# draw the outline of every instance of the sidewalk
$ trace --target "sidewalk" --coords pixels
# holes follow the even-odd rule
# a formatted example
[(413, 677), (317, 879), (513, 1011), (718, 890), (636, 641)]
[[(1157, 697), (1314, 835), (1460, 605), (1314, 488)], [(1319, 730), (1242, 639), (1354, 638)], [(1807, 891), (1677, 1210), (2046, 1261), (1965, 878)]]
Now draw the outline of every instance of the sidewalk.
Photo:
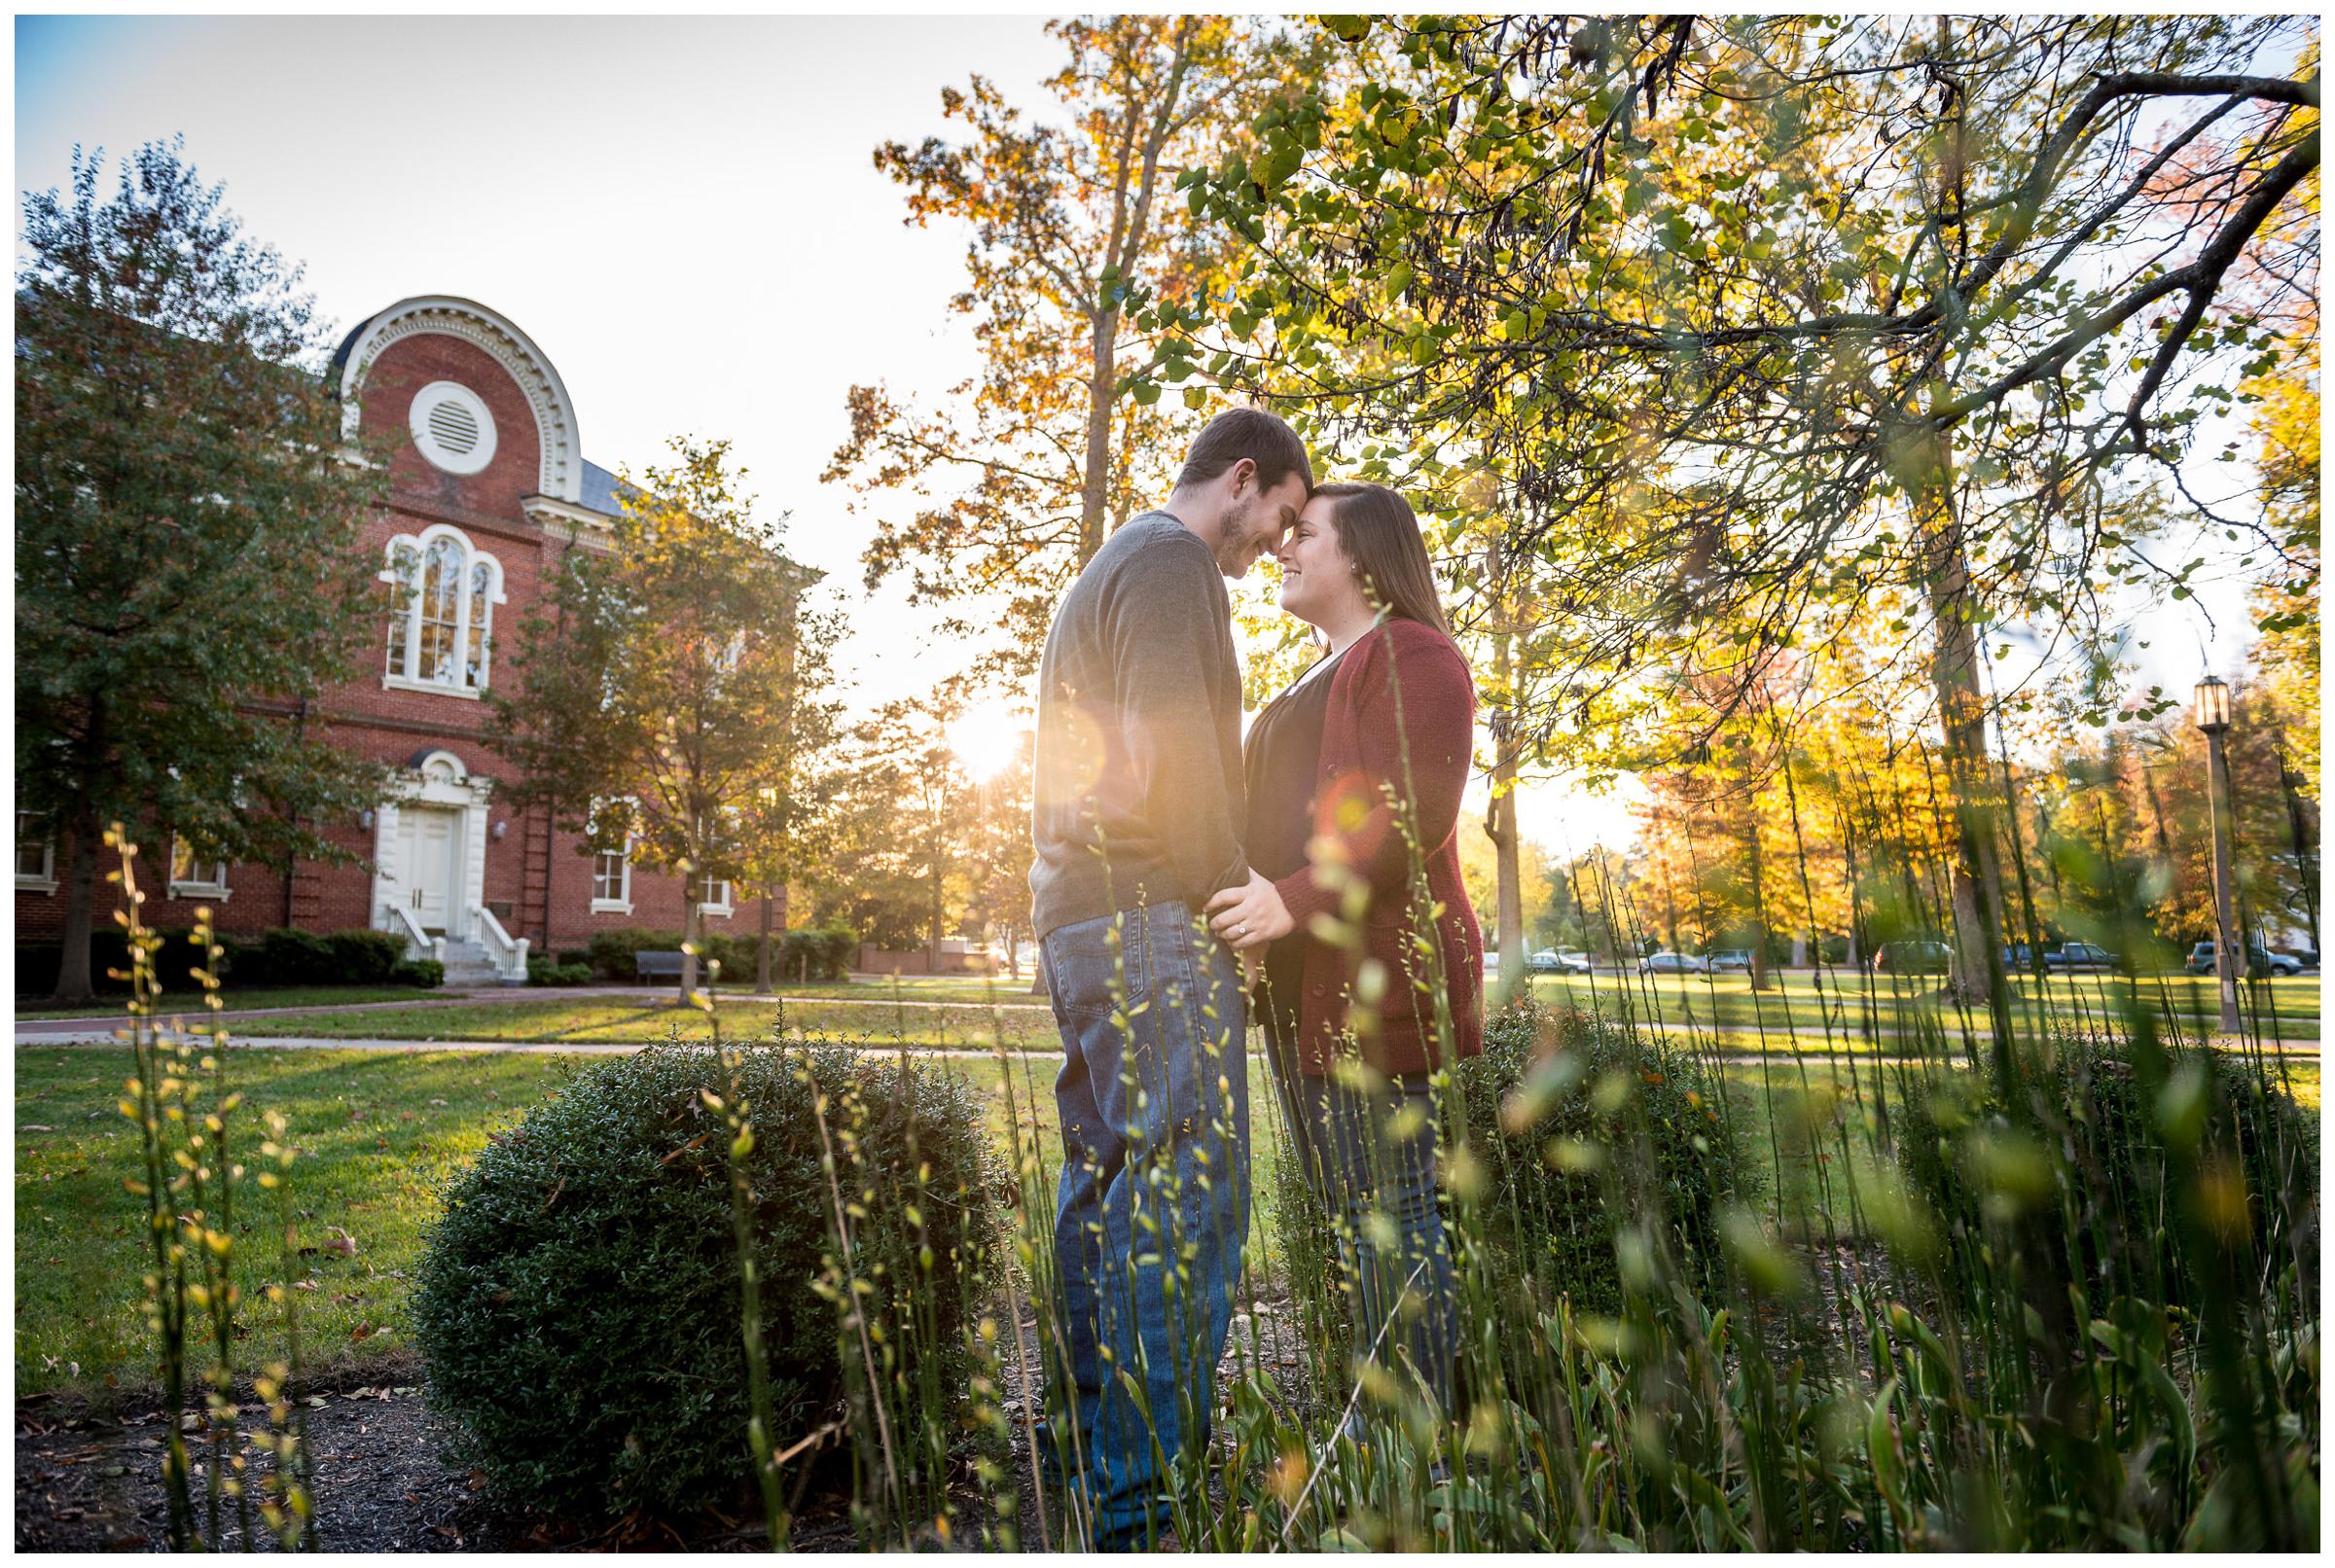
[[(282, 1036), (234, 1039), (234, 1049), (349, 1050), (386, 1051), (427, 1051), (617, 1054), (633, 1052), (663, 1042), (571, 1042), (470, 1041)], [(1715, 1041), (1706, 1027), (1640, 1021), (1639, 1028), (1669, 1035), (1701, 1037), (1714, 1056), (1750, 1061), (1766, 1059), (1847, 1060), (1875, 1064), (1919, 1063), (1926, 1058), (1895, 1052), (1859, 1051), (1836, 1032), (1828, 1038), (1821, 1030), (1768, 1031), (1767, 1038), (1780, 1047), (1788, 1038), (1792, 1050), (1763, 1050), (1741, 1043), (1751, 1030), (1731, 1030)], [(118, 1045), (110, 1029), (85, 1028), (77, 1032), (26, 1035), (19, 1025), (18, 1049)], [(2321, 1052), (2318, 1041), (2263, 1042), (2266, 1054), (2317, 1061)], [(918, 1056), (988, 1060), (997, 1053), (989, 1048), (964, 1049), (910, 1045), (906, 1049)], [(1059, 1046), (1009, 1047), (1011, 1055), (1060, 1056)], [(903, 1048), (893, 1043), (873, 1043), (857, 1048), (867, 1053), (896, 1055)], [(2242, 1052), (2253, 1049), (2251, 1042), (2226, 1037), (2214, 1043), (2219, 1050)]]

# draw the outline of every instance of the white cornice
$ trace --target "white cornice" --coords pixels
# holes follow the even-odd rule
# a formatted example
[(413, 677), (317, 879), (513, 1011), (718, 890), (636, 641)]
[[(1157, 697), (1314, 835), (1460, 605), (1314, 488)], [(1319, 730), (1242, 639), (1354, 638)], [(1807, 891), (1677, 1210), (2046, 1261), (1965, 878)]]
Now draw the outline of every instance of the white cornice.
[(539, 489), (543, 497), (572, 503), (581, 501), (583, 468), (580, 440), (572, 402), (556, 369), (525, 335), (510, 321), (477, 303), (453, 297), (426, 296), (404, 300), (366, 322), (345, 355), (340, 390), (343, 408), (343, 436), (353, 439), (359, 431), (361, 386), (375, 360), (390, 344), (416, 334), (434, 333), (467, 340), (493, 358), (511, 375), (525, 397), (538, 426), (540, 456)]

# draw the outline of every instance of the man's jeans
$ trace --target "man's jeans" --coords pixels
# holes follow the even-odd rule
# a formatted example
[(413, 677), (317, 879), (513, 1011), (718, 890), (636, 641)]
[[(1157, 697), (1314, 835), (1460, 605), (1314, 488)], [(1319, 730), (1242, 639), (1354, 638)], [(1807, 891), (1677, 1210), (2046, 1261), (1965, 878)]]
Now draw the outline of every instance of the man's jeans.
[[(1357, 1365), (1366, 1358), (1392, 1369), (1407, 1360), (1424, 1380), (1444, 1419), (1452, 1412), (1457, 1328), (1453, 1266), (1437, 1200), (1438, 1102), (1425, 1072), (1387, 1078), (1354, 1062), (1340, 1062), (1326, 1075), (1306, 1075), (1277, 1048), (1273, 1062), (1290, 1131), (1293, 1155), (1339, 1234)], [(1403, 1309), (1406, 1297), (1418, 1299), (1409, 1312)]]
[[(1067, 1367), (1056, 1370), (1076, 1397), (1053, 1402), (1049, 1424), (1084, 1472), (1067, 1482), (1081, 1489), (1098, 1547), (1134, 1546), (1153, 1530), (1163, 1470), (1186, 1447), (1204, 1448), (1247, 1228), (1249, 1194), (1245, 1003), (1237, 961), (1179, 901), (1067, 925), (1046, 936), (1041, 956), (1066, 1056), (1056, 1089), (1064, 1152), (1054, 1234), (1060, 1278), (1057, 1301)], [(1050, 1444), (1041, 1443), (1040, 1461), (1062, 1486)]]

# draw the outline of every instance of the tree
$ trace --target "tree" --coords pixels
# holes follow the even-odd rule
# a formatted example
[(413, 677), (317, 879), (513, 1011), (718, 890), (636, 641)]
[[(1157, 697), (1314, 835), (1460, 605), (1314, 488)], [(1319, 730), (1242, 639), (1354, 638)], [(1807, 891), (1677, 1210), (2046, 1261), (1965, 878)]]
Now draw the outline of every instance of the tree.
[(853, 729), (844, 790), (837, 803), (835, 848), (822, 876), (822, 912), (843, 914), (869, 942), (886, 948), (925, 945), (929, 969), (937, 970), (939, 944), (964, 909), (969, 788), (947, 742), (947, 726), (958, 711), (952, 698), (941, 696), (893, 700)]
[[(630, 847), (637, 860), (684, 878), (684, 998), (695, 988), (702, 888), (708, 879), (771, 873), (798, 809), (804, 738), (815, 738), (817, 651), (805, 652), (797, 603), (814, 578), (779, 550), (780, 525), (758, 522), (727, 443), (674, 440), (672, 463), (627, 479), (621, 509), (605, 543), (582, 544), (562, 553), (544, 600), (521, 619), (511, 679), (490, 695), (490, 737), (523, 775), (509, 791), (517, 802), (547, 803), (564, 827), (587, 834), (586, 850)], [(757, 831), (766, 804), (775, 813), (776, 833)], [(806, 729), (797, 732), (799, 695)]]
[(296, 858), (352, 859), (322, 828), (378, 802), (389, 787), (385, 770), (333, 745), (315, 703), (376, 628), (372, 569), (358, 544), (384, 470), (353, 458), (320, 368), (327, 343), (296, 268), (251, 238), (172, 143), (147, 145), (123, 166), (111, 200), (98, 199), (104, 156), (75, 154), (71, 192), (27, 195), (16, 306), (16, 764), (19, 805), (60, 831), (70, 858), (57, 1001), (87, 1001), (99, 840), (108, 821), (151, 824), (205, 855), (289, 867)]
[(1268, 35), (1222, 18), (1134, 16), (1050, 21), (1069, 57), (1048, 85), (1063, 124), (1033, 124), (986, 79), (943, 92), (948, 116), (964, 124), (964, 140), (880, 146), (875, 164), (907, 191), (910, 223), (969, 225), (966, 284), (950, 307), (971, 318), (984, 368), (973, 381), (952, 389), (956, 410), (916, 410), (880, 386), (853, 386), (847, 400), (852, 428), (822, 479), (849, 483), (883, 509), (904, 500), (913, 516), (880, 516), (864, 558), (869, 588), (905, 572), (914, 601), (968, 607), (946, 624), (948, 635), (968, 639), (1003, 624), (1007, 635), (966, 672), (967, 679), (1033, 672), (1055, 600), (1105, 536), (1148, 499), (1164, 493), (1205, 399), (1160, 404), (1156, 387), (1130, 400), (1116, 395), (1128, 376), (1156, 376), (1175, 353), (1132, 327), (1130, 310), (1149, 301), (1197, 302), (1220, 273), (1224, 235), (1199, 222), (1171, 190), (1190, 167), (1241, 139), (1259, 102), (1289, 93), (1284, 73), (1302, 66)]
[(828, 849), (833, 827), (831, 806), (838, 790), (833, 751), (839, 737), (841, 703), (833, 695), (832, 649), (843, 629), (841, 615), (798, 612), (794, 640), (782, 675), (789, 693), (782, 754), (774, 759), (770, 775), (736, 810), (739, 857), (747, 885), (759, 889), (760, 922), (755, 989), (768, 993), (774, 983), (774, 904), (793, 880), (810, 869)]
[[(2161, 563), (2149, 545), (2172, 497), (2268, 552), (2283, 548), (2258, 518), (2220, 518), (2189, 496), (2183, 467), (2203, 410), (2228, 399), (2227, 374), (2275, 364), (2290, 345), (2257, 302), (2224, 298), (2234, 268), (2283, 222), (2317, 163), (2317, 75), (2263, 68), (2308, 25), (2274, 18), (1987, 18), (1908, 29), (1894, 19), (1663, 18), (1334, 20), (1361, 63), (1262, 131), (1264, 160), (1226, 160), (1201, 181), (1202, 204), (1253, 246), (1239, 285), (1198, 307), (1154, 308), (1143, 324), (1189, 338), (1191, 361), (1218, 380), (1314, 404), (1320, 428), (1370, 432), (1364, 469), (1442, 493), (1491, 484), (1512, 557), (1532, 560), (1549, 591), (1582, 598), (1537, 724), (1607, 758), (1628, 749), (1630, 722), (1666, 679), (1726, 672), (1748, 692), (1777, 651), (1809, 643), (1811, 612), (1895, 586), (1917, 590), (1958, 855), (1956, 926), (2001, 1016), (1994, 940), (2001, 909), (1980, 650), (1990, 627), (2034, 618), (2082, 635), (2108, 592), (2142, 583), (2178, 599), (2201, 563)], [(1634, 487), (1645, 502), (1616, 516), (1596, 498)]]
[(1010, 760), (1000, 770), (973, 782), (973, 808), (965, 824), (967, 886), (966, 934), (998, 939), (1006, 949), (1010, 975), (1018, 980), (1020, 940), (1031, 935), (1032, 897), (1029, 879), (1034, 731), (1019, 731)]

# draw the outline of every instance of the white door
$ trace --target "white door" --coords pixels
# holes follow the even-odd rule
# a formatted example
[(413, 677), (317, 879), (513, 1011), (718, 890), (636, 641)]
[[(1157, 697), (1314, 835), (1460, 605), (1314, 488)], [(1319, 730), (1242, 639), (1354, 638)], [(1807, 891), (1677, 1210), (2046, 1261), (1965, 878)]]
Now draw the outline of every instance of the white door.
[(402, 902), (425, 932), (445, 933), (453, 900), (460, 817), (457, 812), (414, 807), (401, 809), (399, 824), (399, 865)]

